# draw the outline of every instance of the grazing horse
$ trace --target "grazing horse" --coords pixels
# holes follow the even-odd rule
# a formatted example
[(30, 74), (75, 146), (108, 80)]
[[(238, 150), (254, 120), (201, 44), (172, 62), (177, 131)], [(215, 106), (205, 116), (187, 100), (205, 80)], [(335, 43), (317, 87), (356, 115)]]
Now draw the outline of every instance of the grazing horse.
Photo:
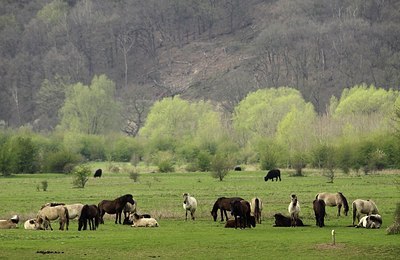
[(365, 216), (361, 218), (359, 224), (355, 227), (361, 227), (365, 228), (378, 229), (381, 227), (382, 223), (382, 219), (381, 215), (377, 214), (370, 214), (372, 215)]
[(263, 207), (263, 203), (261, 199), (257, 197), (254, 198), (253, 197), (250, 204), (251, 208), (251, 213), (255, 218), (256, 223), (261, 224), (261, 214)]
[(133, 196), (131, 194), (127, 194), (112, 200), (102, 200), (98, 205), (99, 212), (100, 216), (100, 223), (104, 225), (104, 222), (103, 217), (105, 213), (112, 214), (116, 214), (115, 224), (117, 224), (119, 219), (119, 224), (121, 224), (121, 217), (123, 209), (128, 201), (130, 203), (133, 205), (136, 202), (133, 200)]
[(221, 221), (224, 221), (224, 213), (227, 221), (228, 220), (227, 211), (231, 211), (231, 202), (235, 200), (243, 200), (242, 198), (238, 197), (227, 198), (225, 197), (219, 197), (214, 204), (212, 209), (211, 214), (213, 217), (214, 221), (216, 221), (218, 213), (218, 208), (220, 211), (221, 217)]
[[(276, 213), (275, 215), (274, 213), (275, 222), (274, 227), (291, 227), (292, 225), (292, 220), (290, 217), (284, 216), (284, 215), (280, 213)], [(296, 220), (296, 226), (304, 226), (304, 225), (301, 219), (299, 218), (297, 219)]]
[(267, 175), (264, 177), (264, 181), (268, 181), (268, 179), (271, 179), (273, 181), (274, 177), (276, 181), (277, 181), (279, 177), (279, 181), (281, 181), (281, 173), (279, 169), (273, 169), (269, 171), (268, 171)]
[(78, 231), (85, 230), (87, 230), (87, 222), (89, 222), (89, 229), (92, 230), (96, 230), (97, 227), (98, 229), (99, 224), (99, 220), (100, 220), (98, 207), (95, 205), (87, 205), (87, 204), (82, 207), (82, 210), (79, 218)]
[(197, 208), (197, 200), (193, 197), (188, 194), (189, 193), (184, 193), (183, 196), (184, 200), (183, 203), (183, 207), (185, 210), (186, 216), (185, 220), (187, 220), (188, 211), (190, 211), (191, 216), (192, 220), (195, 220), (195, 218), (194, 214)]
[(316, 224), (317, 226), (322, 227), (324, 226), (324, 218), (326, 213), (325, 210), (325, 204), (324, 200), (319, 199), (315, 199), (313, 202), (313, 208), (315, 215), (316, 220)]
[(345, 197), (341, 192), (335, 193), (330, 193), (322, 192), (324, 193), (319, 193), (317, 194), (315, 199), (319, 200), (324, 200), (326, 206), (328, 206), (332, 207), (337, 206), (338, 208), (338, 214), (336, 215), (340, 216), (340, 212), (342, 205), (345, 216), (347, 216), (349, 209), (348, 203), (346, 198)]
[(68, 209), (69, 219), (73, 219), (78, 217), (78, 219), (81, 212), (82, 208), (84, 205), (80, 203), (73, 204), (69, 204), (52, 202), (51, 203), (47, 203), (42, 206), (42, 208), (46, 206), (54, 207), (55, 206), (62, 205), (66, 207)]
[(67, 231), (68, 230), (69, 222), (69, 213), (67, 208), (63, 205), (52, 206), (48, 206), (44, 205), (39, 211), (37, 215), (37, 221), (39, 218), (46, 219), (47, 216), (47, 219), (51, 221), (54, 220), (59, 219), (60, 226), (59, 230), (64, 230), (65, 226)]
[(288, 211), (291, 217), (291, 226), (295, 227), (297, 224), (297, 220), (299, 217), (300, 207), (300, 203), (299, 203), (296, 195), (294, 194), (292, 194), (291, 197), (291, 201), (288, 207)]
[(238, 226), (238, 222), (240, 222), (238, 227), (245, 229), (247, 227), (246, 226), (250, 228), (252, 224), (256, 225), (254, 224), (256, 223), (251, 223), (250, 214), (250, 204), (248, 201), (244, 200), (235, 200), (231, 201), (231, 215), (233, 215), (235, 219), (235, 228), (237, 228)]
[(136, 213), (137, 202), (135, 200), (135, 204), (131, 204), (130, 202), (127, 202), (123, 210), (124, 214), (124, 217), (125, 219), (129, 217), (130, 214)]
[(355, 199), (352, 204), (353, 214), (353, 227), (355, 222), (356, 217), (359, 222), (361, 214), (365, 214), (369, 215), (374, 214), (379, 214), (378, 208), (377, 207), (374, 201), (370, 200)]

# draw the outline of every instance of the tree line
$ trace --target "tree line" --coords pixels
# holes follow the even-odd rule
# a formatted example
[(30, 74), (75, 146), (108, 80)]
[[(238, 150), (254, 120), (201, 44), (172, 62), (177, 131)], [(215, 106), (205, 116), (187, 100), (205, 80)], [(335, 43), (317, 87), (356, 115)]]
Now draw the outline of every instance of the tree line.
[(174, 171), (176, 166), (184, 166), (187, 171), (210, 171), (212, 166), (225, 162), (224, 167), (255, 164), (261, 169), (271, 169), (275, 167), (286, 167), (295, 169), (300, 176), (305, 166), (324, 169), (325, 173), (332, 178), (337, 170), (347, 173), (351, 171), (368, 173), (388, 168), (400, 168), (400, 160), (399, 124), (400, 96), (399, 91), (387, 90), (363, 84), (344, 90), (340, 98), (332, 96), (328, 111), (322, 115), (316, 113), (314, 106), (303, 98), (300, 92), (294, 88), (285, 87), (261, 89), (250, 93), (238, 103), (232, 114), (227, 114), (219, 104), (208, 101), (190, 101), (178, 96), (165, 98), (153, 104), (143, 126), (135, 137), (120, 134), (118, 112), (121, 108), (113, 95), (116, 85), (104, 75), (94, 77), (90, 85), (85, 87), (80, 83), (68, 87), (65, 103), (60, 109), (61, 119), (54, 132), (47, 134), (40, 134), (27, 127), (22, 127), (17, 130), (6, 128), (0, 131), (0, 172), (4, 175), (15, 173), (58, 172), (70, 172), (76, 164), (86, 161), (113, 161), (130, 162), (134, 165), (141, 163), (157, 165), (162, 172)]

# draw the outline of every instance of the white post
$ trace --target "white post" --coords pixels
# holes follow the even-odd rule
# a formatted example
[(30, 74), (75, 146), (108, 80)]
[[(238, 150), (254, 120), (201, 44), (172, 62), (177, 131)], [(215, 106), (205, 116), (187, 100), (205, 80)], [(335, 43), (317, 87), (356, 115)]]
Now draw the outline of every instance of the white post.
[(335, 230), (333, 230), (331, 231), (332, 237), (332, 242), (334, 246), (335, 244), (335, 234), (336, 236)]

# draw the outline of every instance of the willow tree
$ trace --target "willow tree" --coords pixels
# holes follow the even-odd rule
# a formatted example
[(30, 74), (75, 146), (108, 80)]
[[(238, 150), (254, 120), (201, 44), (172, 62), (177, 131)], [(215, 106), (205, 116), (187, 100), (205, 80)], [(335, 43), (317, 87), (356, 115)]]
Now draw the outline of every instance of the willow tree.
[(93, 77), (93, 79), (90, 86), (86, 86), (81, 83), (73, 85), (67, 89), (65, 102), (60, 111), (61, 117), (61, 121), (59, 128), (63, 130), (87, 134), (102, 134), (119, 130), (120, 122), (120, 107), (115, 97), (115, 83), (103, 75)]

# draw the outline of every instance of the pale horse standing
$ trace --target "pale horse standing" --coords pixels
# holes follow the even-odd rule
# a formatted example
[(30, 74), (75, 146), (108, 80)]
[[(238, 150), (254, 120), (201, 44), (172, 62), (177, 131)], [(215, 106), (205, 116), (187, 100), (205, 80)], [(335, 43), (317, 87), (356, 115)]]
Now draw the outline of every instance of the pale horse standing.
[(297, 222), (298, 217), (299, 219), (300, 208), (300, 204), (298, 200), (296, 195), (294, 194), (292, 194), (291, 197), (291, 201), (288, 207), (288, 211), (290, 215), (291, 219), (291, 226), (295, 227)]
[(185, 210), (186, 216), (185, 220), (187, 220), (188, 215), (188, 211), (190, 211), (191, 216), (192, 220), (195, 220), (195, 218), (194, 214), (197, 208), (197, 200), (193, 197), (191, 197), (188, 193), (184, 193), (183, 196), (184, 200), (183, 203), (183, 207)]

